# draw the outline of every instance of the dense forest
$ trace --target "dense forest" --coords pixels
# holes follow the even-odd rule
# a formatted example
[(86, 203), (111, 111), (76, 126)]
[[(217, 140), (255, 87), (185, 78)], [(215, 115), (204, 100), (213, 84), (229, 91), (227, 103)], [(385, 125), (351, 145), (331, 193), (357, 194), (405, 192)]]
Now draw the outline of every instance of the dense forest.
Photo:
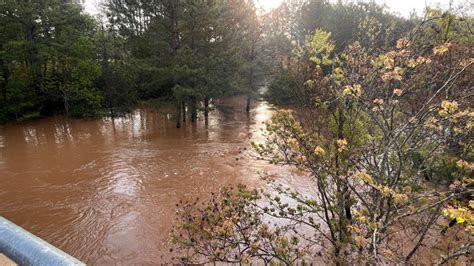
[(137, 101), (159, 98), (177, 102), (177, 109), (190, 110), (191, 120), (195, 120), (197, 105), (203, 103), (207, 114), (210, 99), (231, 94), (244, 94), (253, 97), (258, 89), (275, 74), (280, 75), (287, 71), (295, 58), (295, 49), (301, 49), (306, 37), (317, 29), (332, 32), (336, 47), (335, 52), (339, 52), (355, 38), (364, 46), (387, 47), (393, 44), (397, 38), (414, 26), (417, 21), (396, 17), (383, 8), (374, 4), (330, 4), (326, 1), (292, 1), (269, 13), (259, 15), (253, 1), (111, 1), (102, 1), (101, 18), (93, 18), (85, 12), (78, 1), (6, 1), (0, 6), (1, 32), (0, 81), (1, 95), (0, 121), (22, 120), (56, 114), (64, 114), (75, 117), (89, 117), (101, 115), (115, 115), (131, 109)]
[(191, 111), (191, 119), (195, 120), (198, 101), (204, 102), (206, 115), (210, 99), (227, 94), (243, 93), (251, 97), (263, 76), (262, 32), (253, 2), (231, 1), (225, 3), (213, 2), (203, 4), (197, 1), (103, 1), (103, 21), (91, 18), (76, 1), (54, 1), (7, 1), (1, 7), (2, 44), (1, 49), (1, 102), (0, 121), (20, 120), (60, 113), (76, 117), (85, 117), (101, 115), (111, 115), (128, 110), (138, 101), (154, 98), (163, 98), (169, 101), (176, 101), (179, 109)]
[(266, 126), (265, 143), (252, 143), (254, 149), (251, 153), (256, 159), (292, 167), (302, 176), (310, 177), (316, 193), (310, 196), (286, 188), (273, 177), (263, 176), (268, 188), (229, 187), (212, 194), (210, 201), (178, 203), (178, 220), (172, 234), (177, 261), (188, 263), (219, 262), (235, 263), (298, 264), (319, 257), (331, 264), (424, 264), (468, 263), (471, 257), (474, 232), (473, 174), (474, 170), (473, 127), (474, 21), (470, 4), (452, 9), (427, 8), (423, 14), (404, 17), (372, 2), (313, 0), (288, 0), (269, 12), (258, 10), (252, 0), (202, 1), (153, 0), (104, 0), (98, 18), (88, 15), (77, 2), (60, 0), (26, 1), (5, 0), (0, 6), (0, 122), (16, 121), (59, 114), (75, 117), (116, 116), (133, 109), (137, 103), (156, 98), (173, 105), (177, 128), (184, 121), (194, 123), (198, 116), (208, 116), (213, 99), (231, 95), (244, 95), (247, 99), (246, 112), (261, 87), (266, 87), (265, 99), (280, 109)]

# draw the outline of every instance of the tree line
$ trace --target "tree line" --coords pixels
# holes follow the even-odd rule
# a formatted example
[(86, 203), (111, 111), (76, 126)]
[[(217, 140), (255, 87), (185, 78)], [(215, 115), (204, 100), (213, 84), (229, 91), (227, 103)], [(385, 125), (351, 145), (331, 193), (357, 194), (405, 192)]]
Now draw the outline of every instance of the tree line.
[(155, 98), (162, 98), (176, 103), (178, 128), (180, 117), (186, 117), (182, 112), (190, 111), (191, 121), (196, 120), (198, 104), (204, 105), (204, 115), (208, 116), (210, 99), (237, 93), (247, 95), (249, 100), (246, 108), (249, 112), (250, 99), (261, 82), (264, 72), (260, 21), (253, 1), (178, 1), (174, 0), (142, 1), (105, 0), (101, 6), (101, 18), (93, 18), (85, 12), (78, 1), (49, 0), (45, 1), (18, 1), (8, 0), (0, 5), (1, 38), (0, 55), (1, 72), (0, 77), (0, 121), (23, 120), (41, 116), (61, 113), (76, 117), (90, 117), (100, 115), (112, 115), (129, 110), (137, 101)]
[[(234, 94), (247, 95), (246, 111), (250, 110), (250, 99), (255, 97), (258, 88), (268, 82), (285, 82), (285, 70), (289, 68), (295, 56), (304, 56), (301, 49), (307, 35), (320, 28), (332, 33), (338, 53), (355, 38), (364, 46), (381, 47), (392, 45), (399, 35), (413, 27), (415, 20), (404, 19), (373, 3), (332, 3), (323, 0), (313, 1), (292, 0), (284, 2), (280, 7), (269, 12), (258, 11), (252, 0), (202, 1), (157, 0), (147, 1), (104, 0), (100, 3), (100, 17), (93, 17), (86, 13), (78, 0), (53, 0), (29, 1), (7, 0), (0, 5), (1, 38), (0, 51), (0, 122), (17, 121), (57, 114), (64, 114), (75, 117), (88, 117), (123, 114), (133, 108), (137, 101), (160, 98), (176, 105), (176, 126), (189, 115), (192, 121), (196, 119), (198, 107), (202, 106), (207, 117), (211, 99)], [(300, 61), (298, 68), (304, 69)]]

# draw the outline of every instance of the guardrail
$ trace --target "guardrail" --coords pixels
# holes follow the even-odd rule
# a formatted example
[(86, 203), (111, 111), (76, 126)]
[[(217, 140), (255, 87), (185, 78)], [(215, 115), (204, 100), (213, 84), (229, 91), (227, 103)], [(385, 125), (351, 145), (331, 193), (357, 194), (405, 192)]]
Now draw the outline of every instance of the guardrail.
[(51, 265), (55, 266), (70, 265), (85, 265), (84, 263), (71, 256), (36, 236), (2, 217), (0, 217), (0, 253), (2, 253), (19, 265)]

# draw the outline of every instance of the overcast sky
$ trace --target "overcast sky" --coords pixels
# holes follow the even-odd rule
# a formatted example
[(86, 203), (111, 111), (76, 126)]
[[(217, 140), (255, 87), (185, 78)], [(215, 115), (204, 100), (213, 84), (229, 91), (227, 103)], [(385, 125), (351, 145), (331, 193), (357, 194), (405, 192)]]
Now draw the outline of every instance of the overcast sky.
[[(464, 4), (470, 10), (464, 10), (472, 14), (473, 14), (474, 4), (474, 0), (373, 0), (376, 2), (382, 4), (387, 4), (391, 10), (395, 11), (399, 13), (404, 16), (408, 16), (411, 11), (415, 10), (418, 14), (422, 14), (422, 13), (426, 5), (427, 6), (439, 5), (446, 10), (449, 6), (450, 2), (452, 2), (454, 7), (458, 7), (460, 4)], [(254, 0), (258, 6), (268, 9), (279, 5), (283, 0)], [(87, 11), (93, 14), (97, 12), (97, 3), (101, 0), (85, 0), (85, 5)], [(372, 0), (358, 0), (367, 2)], [(338, 0), (331, 0), (336, 1)]]

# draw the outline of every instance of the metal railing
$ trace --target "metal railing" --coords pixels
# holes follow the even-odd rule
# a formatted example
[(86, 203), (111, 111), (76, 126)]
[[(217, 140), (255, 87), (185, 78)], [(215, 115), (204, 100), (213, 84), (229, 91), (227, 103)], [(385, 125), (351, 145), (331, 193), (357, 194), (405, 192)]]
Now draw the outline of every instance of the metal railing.
[(16, 225), (3, 217), (0, 217), (0, 253), (2, 253), (19, 265), (85, 265), (85, 264), (29, 232)]

